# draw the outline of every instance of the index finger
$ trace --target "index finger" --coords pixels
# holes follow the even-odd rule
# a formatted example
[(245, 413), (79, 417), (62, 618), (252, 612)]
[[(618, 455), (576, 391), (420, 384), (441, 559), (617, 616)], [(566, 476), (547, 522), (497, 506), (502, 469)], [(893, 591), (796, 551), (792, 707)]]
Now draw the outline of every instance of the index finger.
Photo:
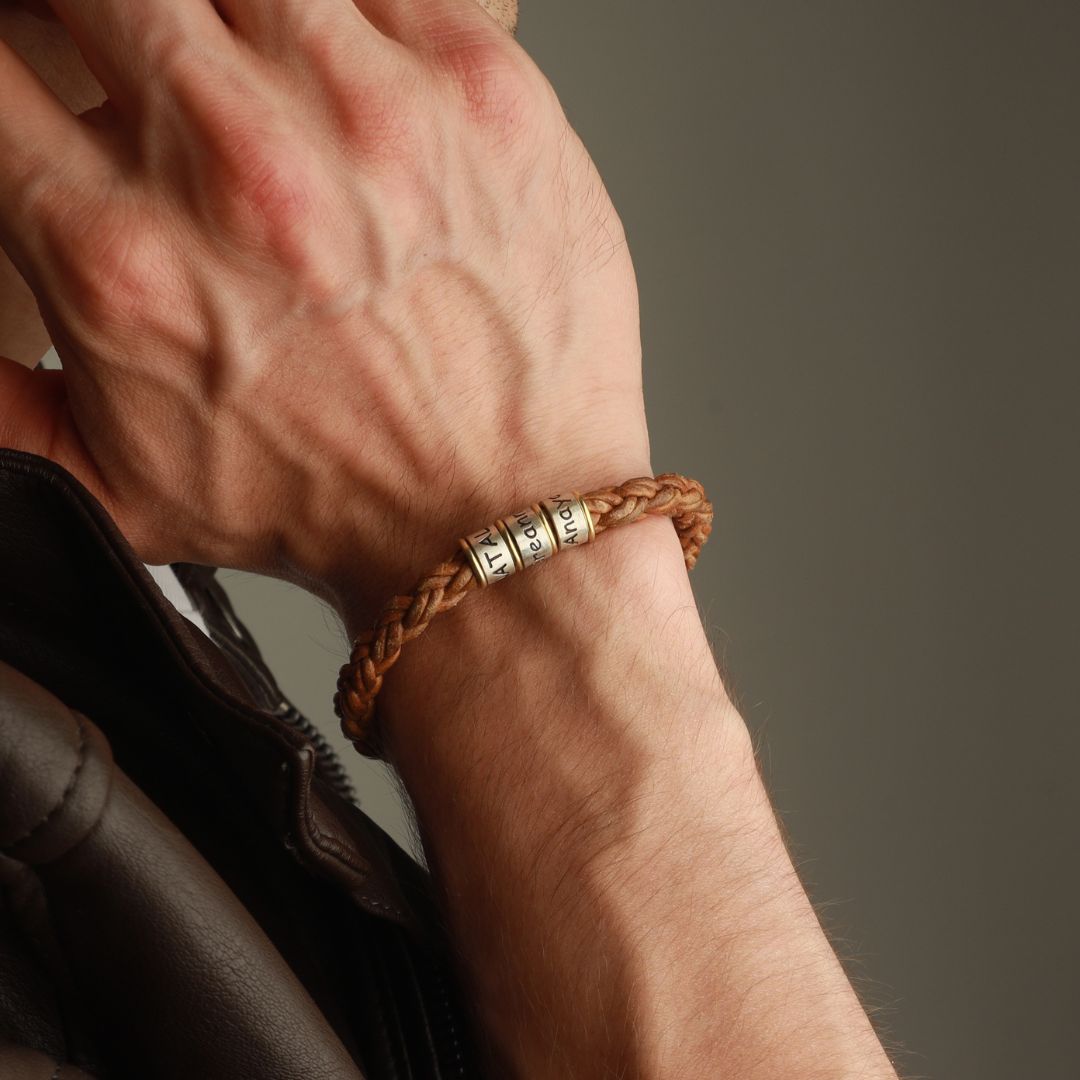
[(50, 0), (54, 12), (66, 26), (89, 67), (114, 103), (123, 107), (146, 97), (180, 57), (223, 51), (232, 47), (233, 40), (228, 28), (209, 0)]
[(104, 152), (85, 124), (75, 117), (10, 46), (0, 40), (0, 232), (5, 240), (5, 249), (12, 243), (25, 244), (28, 232), (39, 226), (43, 196), (52, 189), (93, 179), (86, 174), (101, 171), (106, 161)]

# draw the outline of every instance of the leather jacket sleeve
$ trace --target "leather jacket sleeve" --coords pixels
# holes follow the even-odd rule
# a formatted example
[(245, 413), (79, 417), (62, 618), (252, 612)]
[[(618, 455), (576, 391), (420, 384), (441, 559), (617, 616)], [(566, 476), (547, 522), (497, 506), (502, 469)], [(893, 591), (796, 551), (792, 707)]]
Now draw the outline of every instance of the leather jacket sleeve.
[[(133, 1075), (161, 1077), (272, 1077), (290, 1080), (356, 1080), (361, 1074), (325, 1019), (253, 918), (184, 837), (114, 764), (107, 741), (94, 724), (6, 665), (0, 665), (0, 791), (0, 847), (8, 861), (10, 915), (27, 923), (29, 940), (45, 938), (36, 979), (41, 984), (50, 954), (62, 956), (66, 970), (53, 977), (95, 991), (81, 1002), (99, 1040), (109, 1044), (111, 1061), (123, 1059)], [(0, 1050), (13, 1062), (1, 1074), (50, 1077), (72, 1054), (85, 1060), (94, 1055), (70, 1042), (62, 1026), (45, 1045)], [(25, 1009), (33, 991), (25, 985), (9, 996)]]

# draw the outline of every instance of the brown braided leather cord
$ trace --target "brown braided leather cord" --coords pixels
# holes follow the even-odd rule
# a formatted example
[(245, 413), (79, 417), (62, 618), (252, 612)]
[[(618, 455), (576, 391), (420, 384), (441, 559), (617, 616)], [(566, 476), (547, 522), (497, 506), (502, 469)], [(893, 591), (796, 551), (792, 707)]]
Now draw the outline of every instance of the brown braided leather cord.
[[(461, 550), (420, 578), (410, 595), (396, 596), (384, 606), (374, 627), (356, 638), (349, 663), (341, 668), (334, 705), (344, 733), (364, 756), (381, 758), (378, 728), (374, 721), (375, 701), (385, 674), (399, 658), (403, 645), (423, 634), (434, 617), (457, 606), (469, 591), (480, 588), (465, 553)], [(679, 474), (663, 474), (656, 477), (635, 478), (613, 488), (599, 490), (582, 496), (594, 522), (596, 534), (651, 516), (671, 517), (681, 542), (687, 569), (692, 569), (712, 529), (713, 509), (700, 483)]]

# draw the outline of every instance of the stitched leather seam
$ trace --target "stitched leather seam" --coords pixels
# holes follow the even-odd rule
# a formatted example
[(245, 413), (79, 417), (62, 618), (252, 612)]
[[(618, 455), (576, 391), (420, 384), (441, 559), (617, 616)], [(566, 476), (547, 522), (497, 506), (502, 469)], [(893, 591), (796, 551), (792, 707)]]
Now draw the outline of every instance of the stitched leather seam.
[[(103, 543), (103, 553), (131, 592), (146, 603), (158, 589), (137, 575), (117, 550), (115, 539), (110, 529), (102, 524), (98, 509), (82, 492), (69, 487), (63, 476), (15, 451), (4, 451), (0, 469), (29, 480), (37, 492), (57, 501), (68, 512), (72, 511), (87, 524)], [(273, 721), (221, 689), (190, 661), (186, 646), (173, 627), (154, 618), (155, 627), (164, 635), (164, 644), (181, 663), (184, 675), (217, 705), (238, 716), (247, 728), (289, 752), (296, 751), (292, 740), (267, 721)], [(368, 869), (353, 863), (327, 847), (315, 823), (309, 818), (316, 834), (313, 838), (318, 848), (354, 873), (367, 877)], [(13, 845), (20, 843), (46, 824), (51, 817), (61, 809), (75, 783), (83, 762), (82, 757), (58, 806)], [(365, 893), (357, 892), (358, 898), (401, 918), (407, 915), (400, 907), (384, 903)], [(80, 753), (84, 750), (82, 721), (79, 719)], [(286, 796), (287, 811), (291, 809)], [(201, 724), (196, 725), (207, 734)]]
[[(361, 876), (362, 881), (366, 883), (370, 872), (367, 867), (357, 864), (342, 852), (339, 844), (326, 834), (320, 830), (307, 804), (306, 796), (303, 801), (304, 808), (303, 815), (306, 819), (307, 831), (312, 841), (319, 850), (352, 872)], [(388, 904), (371, 896), (364, 892), (357, 891), (356, 896), (375, 907), (400, 918), (406, 918), (406, 914), (396, 905)], [(290, 773), (290, 779), (295, 780)]]
[(395, 906), (387, 904), (364, 893), (357, 893), (358, 898), (375, 907), (403, 918), (405, 917), (405, 913)]
[(86, 759), (86, 750), (87, 746), (85, 724), (81, 716), (73, 714), (76, 721), (78, 735), (77, 754), (76, 763), (68, 782), (59, 800), (46, 815), (15, 840), (9, 842), (5, 847), (9, 850), (28, 840), (36, 833), (47, 826), (64, 808), (75, 788)]

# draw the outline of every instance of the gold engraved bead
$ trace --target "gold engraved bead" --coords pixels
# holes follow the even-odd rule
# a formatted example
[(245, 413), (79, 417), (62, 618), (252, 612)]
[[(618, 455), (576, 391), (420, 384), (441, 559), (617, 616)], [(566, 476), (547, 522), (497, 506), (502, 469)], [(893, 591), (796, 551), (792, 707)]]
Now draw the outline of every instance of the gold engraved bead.
[(583, 546), (595, 537), (595, 528), (590, 514), (584, 502), (578, 494), (557, 495), (543, 501), (541, 507), (556, 538), (558, 549)]
[(557, 552), (557, 544), (545, 516), (538, 506), (534, 505), (506, 517), (499, 522), (503, 535), (510, 539), (519, 558), (519, 569), (523, 569), (550, 558)]
[(496, 523), (469, 535), (461, 540), (460, 544), (468, 556), (478, 582), (482, 587), (512, 575), (518, 568), (511, 542), (504, 536)]

